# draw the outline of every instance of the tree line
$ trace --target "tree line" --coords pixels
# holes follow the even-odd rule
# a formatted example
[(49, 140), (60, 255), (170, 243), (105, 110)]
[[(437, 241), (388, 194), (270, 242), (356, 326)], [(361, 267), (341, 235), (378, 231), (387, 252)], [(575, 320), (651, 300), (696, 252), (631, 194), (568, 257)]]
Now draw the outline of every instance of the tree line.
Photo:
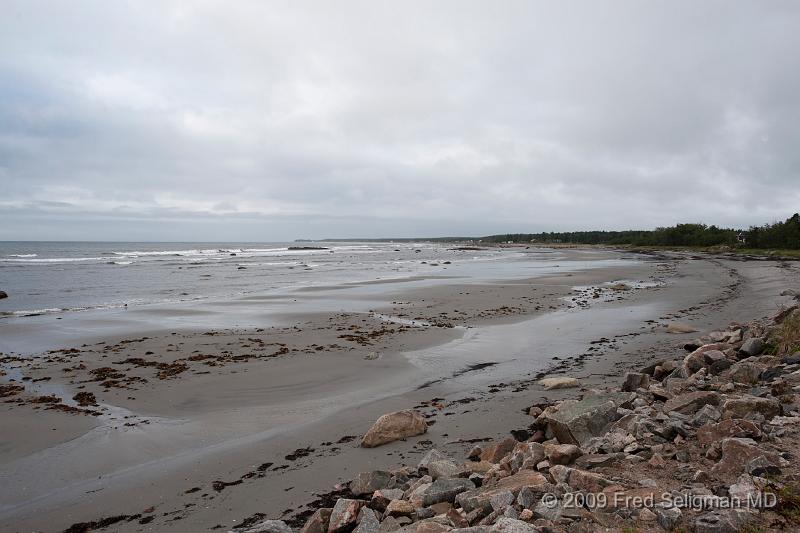
[(522, 234), (506, 234), (483, 237), (482, 242), (524, 242), (589, 244), (649, 246), (697, 246), (704, 247), (724, 245), (754, 248), (800, 249), (800, 214), (796, 213), (785, 221), (751, 227), (747, 230), (742, 230), (695, 223), (684, 223), (669, 227), (660, 227), (653, 230), (549, 232)]

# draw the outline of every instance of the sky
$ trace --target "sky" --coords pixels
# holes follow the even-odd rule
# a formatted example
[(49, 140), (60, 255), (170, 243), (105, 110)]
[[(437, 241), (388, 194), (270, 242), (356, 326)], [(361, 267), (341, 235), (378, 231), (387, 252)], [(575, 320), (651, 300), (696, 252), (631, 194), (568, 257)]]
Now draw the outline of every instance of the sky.
[(299, 238), (441, 236), (590, 229), (646, 229), (684, 221), (739, 227), (785, 219), (800, 208), (800, 3), (791, 0), (723, 1), (669, 0), (593, 1), (352, 1), (0, 0), (0, 240), (183, 240), (278, 241)]

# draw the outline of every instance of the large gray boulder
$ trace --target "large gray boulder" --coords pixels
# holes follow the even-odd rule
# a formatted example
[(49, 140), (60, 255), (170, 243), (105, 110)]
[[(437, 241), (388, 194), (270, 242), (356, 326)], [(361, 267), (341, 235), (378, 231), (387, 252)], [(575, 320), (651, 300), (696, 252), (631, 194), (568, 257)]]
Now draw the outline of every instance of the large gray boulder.
[(590, 395), (579, 401), (563, 401), (556, 410), (543, 413), (543, 416), (556, 439), (562, 444), (574, 444), (579, 446), (593, 437), (603, 434), (609, 425), (621, 417), (617, 412), (618, 407), (631, 400), (634, 395), (630, 393), (621, 393), (609, 392)]

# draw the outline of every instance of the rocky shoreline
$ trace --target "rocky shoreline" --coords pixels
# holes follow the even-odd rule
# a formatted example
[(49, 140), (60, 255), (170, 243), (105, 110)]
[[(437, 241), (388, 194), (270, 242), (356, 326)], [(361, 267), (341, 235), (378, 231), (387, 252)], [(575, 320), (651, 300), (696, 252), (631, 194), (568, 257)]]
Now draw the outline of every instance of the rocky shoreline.
[[(459, 530), (472, 532), (621, 531), (731, 531), (796, 530), (800, 525), (800, 474), (794, 452), (800, 442), (800, 310), (795, 304), (767, 320), (731, 325), (690, 342), (648, 366), (619, 377), (620, 386), (603, 389), (581, 389), (578, 380), (567, 376), (548, 377), (545, 388), (575, 388), (581, 392), (575, 398), (529, 406), (531, 423), (527, 431), (514, 430), (509, 438), (475, 447), (466, 458), (454, 458), (432, 448), (415, 467), (364, 472), (320, 498), (292, 520), (264, 520), (264, 516), (253, 516), (232, 530), (241, 533), (279, 532), (324, 533), (436, 533)], [(425, 433), (425, 420), (413, 410), (385, 414), (364, 437), (362, 445), (372, 446)]]

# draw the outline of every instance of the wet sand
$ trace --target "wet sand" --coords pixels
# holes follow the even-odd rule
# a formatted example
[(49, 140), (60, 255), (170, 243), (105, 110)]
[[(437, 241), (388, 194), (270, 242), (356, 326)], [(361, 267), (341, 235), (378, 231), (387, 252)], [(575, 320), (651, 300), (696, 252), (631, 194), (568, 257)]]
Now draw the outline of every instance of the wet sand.
[[(0, 441), (0, 521), (3, 531), (61, 531), (73, 524), (118, 515), (133, 517), (113, 524), (113, 531), (203, 531), (219, 525), (227, 530), (253, 515), (291, 519), (319, 494), (361, 471), (413, 462), (431, 445), (461, 455), (475, 438), (495, 438), (511, 427), (526, 428), (524, 409), (545, 396), (534, 381), (545, 374), (566, 372), (591, 385), (620, 374), (618, 368), (635, 367), (692, 335), (667, 335), (663, 325), (674, 319), (700, 328), (772, 314), (780, 302), (779, 292), (799, 279), (796, 263), (746, 262), (673, 255), (644, 257), (607, 268), (489, 282), (443, 277), (311, 288), (288, 295), (249, 298), (247, 304), (281, 309), (264, 315), (263, 327), (138, 332), (135, 337), (94, 339), (30, 359), (13, 355), (4, 357), (4, 383), (24, 385), (27, 390), (2, 398), (3, 437)], [(381, 413), (407, 407), (419, 407), (433, 424), (426, 435), (374, 449), (357, 448), (357, 439)], [(71, 397), (80, 392), (93, 394), (97, 405), (81, 405)], [(616, 253), (591, 251), (586, 259), (620, 257)], [(619, 290), (612, 285), (624, 280), (630, 287)]]

